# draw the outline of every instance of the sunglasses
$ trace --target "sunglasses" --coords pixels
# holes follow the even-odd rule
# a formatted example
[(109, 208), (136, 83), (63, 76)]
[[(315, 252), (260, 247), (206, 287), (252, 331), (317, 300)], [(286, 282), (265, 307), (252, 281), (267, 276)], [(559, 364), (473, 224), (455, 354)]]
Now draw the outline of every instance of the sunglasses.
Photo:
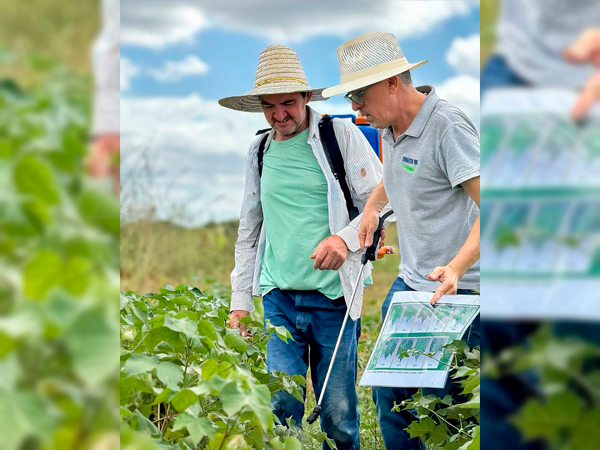
[(348, 93), (344, 95), (344, 98), (350, 103), (354, 102), (361, 106), (364, 105), (364, 101), (363, 98), (362, 98), (368, 89), (374, 85), (372, 84), (355, 93)]

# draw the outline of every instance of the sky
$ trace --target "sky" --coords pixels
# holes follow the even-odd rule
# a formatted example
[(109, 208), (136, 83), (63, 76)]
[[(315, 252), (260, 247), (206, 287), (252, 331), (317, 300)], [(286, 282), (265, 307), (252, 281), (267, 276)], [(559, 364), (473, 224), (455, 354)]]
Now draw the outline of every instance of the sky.
[[(440, 97), (460, 107), (479, 128), (479, 60), (480, 54), (479, 1), (428, 1), (381, 0), (369, 2), (354, 0), (255, 1), (239, 0), (201, 1), (195, 0), (121, 0), (121, 150), (122, 206), (125, 221), (134, 210), (150, 205), (157, 218), (191, 226), (239, 218), (244, 186), (246, 154), (257, 130), (269, 127), (262, 114), (237, 112), (219, 106), (217, 102), (222, 97), (243, 94), (252, 90), (259, 53), (268, 45), (285, 44), (297, 51), (311, 87), (322, 88), (340, 83), (336, 49), (343, 43), (363, 33), (381, 31), (395, 34), (408, 60), (414, 63), (428, 58), (429, 63), (412, 71), (413, 83), (434, 85)], [(339, 96), (326, 101), (310, 104), (320, 113), (352, 113), (350, 106)]]

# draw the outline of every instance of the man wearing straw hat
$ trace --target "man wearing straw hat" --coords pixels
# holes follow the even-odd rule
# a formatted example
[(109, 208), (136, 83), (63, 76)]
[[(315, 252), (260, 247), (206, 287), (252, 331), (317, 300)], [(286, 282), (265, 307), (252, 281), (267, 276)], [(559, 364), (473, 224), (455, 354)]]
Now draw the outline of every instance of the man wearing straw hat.
[[(345, 97), (372, 127), (382, 129), (384, 178), (367, 203), (359, 233), (361, 248), (371, 245), (373, 231), (377, 226), (379, 214), (389, 201), (396, 215), (401, 260), (399, 274), (382, 306), (383, 319), (395, 292), (414, 290), (432, 292), (432, 305), (444, 294), (470, 294), (479, 289), (479, 137), (473, 125), (462, 111), (439, 98), (432, 86), (413, 87), (409, 71), (428, 62), (409, 63), (404, 56), (394, 35), (386, 33), (370, 33), (354, 39), (337, 48), (342, 84), (327, 89), (322, 93), (326, 97), (346, 93)], [(400, 403), (414, 394), (414, 389), (373, 387), (373, 396), (386, 449), (420, 449), (420, 442), (403, 431), (414, 419), (409, 412), (391, 412), (394, 403)], [(478, 318), (464, 336), (471, 347), (479, 344)], [(441, 397), (457, 385), (448, 382), (447, 392), (436, 390), (431, 391)]]
[[(321, 141), (318, 127), (321, 115), (306, 105), (310, 101), (324, 100), (320, 92), (309, 85), (297, 54), (289, 47), (277, 45), (265, 48), (260, 55), (253, 91), (245, 95), (221, 99), (218, 104), (238, 111), (263, 113), (272, 130), (254, 140), (248, 152), (245, 189), (235, 252), (235, 267), (232, 273), (231, 327), (240, 329), (242, 336), (248, 333), (238, 321), (254, 309), (253, 296), (263, 296), (264, 319), (273, 325), (287, 328), (294, 340), (286, 343), (274, 335), (267, 345), (268, 370), (306, 376), (309, 362), (315, 394), (319, 396), (360, 266), (358, 230), (361, 215), (351, 221), (343, 192), (331, 169)], [(355, 385), (357, 373), (357, 338), (359, 334), (363, 284), (370, 281), (370, 264), (359, 287), (336, 359), (322, 405), (321, 427), (340, 449), (359, 449), (359, 424), (358, 401)], [(335, 119), (332, 126), (344, 160), (347, 183), (352, 193), (352, 201), (360, 212), (382, 177), (382, 166), (363, 134), (351, 122)], [(284, 425), (289, 417), (301, 426), (305, 406), (286, 391), (273, 394), (273, 410)], [(264, 145), (260, 165), (261, 141)]]

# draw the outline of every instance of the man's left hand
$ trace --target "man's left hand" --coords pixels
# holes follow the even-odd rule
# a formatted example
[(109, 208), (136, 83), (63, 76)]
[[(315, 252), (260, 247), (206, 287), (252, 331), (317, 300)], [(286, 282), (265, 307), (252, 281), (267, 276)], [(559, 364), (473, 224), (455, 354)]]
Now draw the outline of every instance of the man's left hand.
[(444, 266), (437, 266), (426, 278), (431, 281), (438, 281), (442, 284), (436, 289), (430, 302), (432, 306), (444, 295), (453, 295), (457, 293), (457, 285), (460, 278), (458, 270), (449, 265)]
[(340, 236), (331, 236), (321, 241), (310, 257), (315, 260), (313, 267), (320, 270), (337, 270), (342, 266), (346, 259), (348, 250), (346, 243)]

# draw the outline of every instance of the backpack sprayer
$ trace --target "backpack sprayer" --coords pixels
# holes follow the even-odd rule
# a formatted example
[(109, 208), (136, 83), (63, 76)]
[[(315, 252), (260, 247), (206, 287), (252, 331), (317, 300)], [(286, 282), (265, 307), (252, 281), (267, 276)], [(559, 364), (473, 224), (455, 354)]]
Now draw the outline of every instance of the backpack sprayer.
[(348, 306), (334, 350), (332, 357), (317, 404), (306, 421), (310, 424), (314, 423), (321, 413), (321, 406), (324, 395), (330, 376), (341, 341), (345, 328), (355, 297), (358, 287), (362, 281), (362, 274), (365, 266), (368, 261), (373, 261), (384, 256), (384, 255), (393, 253), (393, 247), (382, 247), (378, 252), (378, 246), (380, 242), (381, 233), (385, 220), (394, 212), (390, 210), (380, 217), (377, 229), (374, 233), (373, 242), (371, 246), (366, 249), (361, 259), (361, 268), (351, 296), (351, 300)]

